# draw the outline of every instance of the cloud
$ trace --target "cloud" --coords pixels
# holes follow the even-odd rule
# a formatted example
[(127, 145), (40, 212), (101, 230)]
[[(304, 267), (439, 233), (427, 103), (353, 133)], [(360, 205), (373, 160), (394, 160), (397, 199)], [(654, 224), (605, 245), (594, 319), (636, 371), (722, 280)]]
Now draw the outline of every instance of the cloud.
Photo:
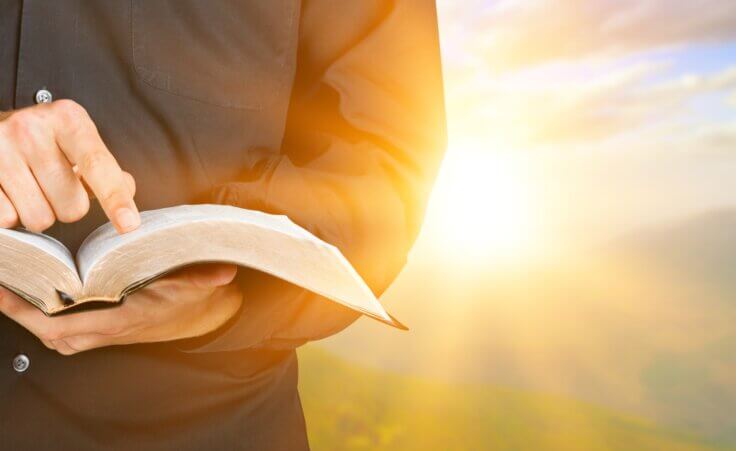
[(672, 121), (699, 121), (701, 113), (692, 108), (693, 101), (712, 94), (721, 99), (712, 105), (715, 112), (736, 105), (736, 67), (709, 74), (699, 73), (697, 67), (673, 67), (689, 50), (679, 49), (658, 57), (650, 51), (657, 48), (683, 46), (694, 43), (736, 41), (736, 8), (728, 1), (704, 0), (698, 2), (665, 0), (504, 0), (493, 2), (485, 0), (440, 0), (439, 6), (451, 133), (458, 135), (476, 134), (511, 146), (531, 147), (590, 142)]
[(471, 69), (458, 80), (450, 80), (448, 87), (448, 107), (450, 112), (451, 130), (461, 135), (473, 134), (500, 138), (508, 145), (524, 148), (585, 143), (592, 145), (595, 141), (607, 139), (622, 133), (630, 133), (671, 123), (684, 123), (686, 127), (714, 121), (712, 115), (720, 113), (734, 115), (731, 97), (736, 89), (736, 65), (710, 74), (686, 73), (670, 75), (667, 65), (657, 62), (645, 62), (621, 65), (616, 59), (592, 64), (586, 62), (568, 63), (555, 70), (518, 71), (501, 75), (482, 69)]
[(445, 68), (450, 141), (454, 148), (516, 153), (528, 158), (533, 189), (549, 230), (550, 241), (575, 244), (589, 234), (596, 240), (636, 226), (735, 203), (733, 180), (736, 172), (736, 62), (731, 60), (736, 43), (736, 7), (733, 1), (533, 0), (440, 0), (441, 35)]
[(736, 41), (736, 10), (732, 1), (714, 0), (689, 1), (685, 0), (506, 0), (494, 3), (470, 1), (472, 7), (460, 8), (457, 1), (453, 6), (441, 4), (441, 12), (447, 14), (447, 21), (464, 23), (478, 38), (472, 44), (482, 51), (488, 64), (498, 70), (506, 70), (546, 63), (552, 61), (627, 54), (659, 48), (699, 43)]

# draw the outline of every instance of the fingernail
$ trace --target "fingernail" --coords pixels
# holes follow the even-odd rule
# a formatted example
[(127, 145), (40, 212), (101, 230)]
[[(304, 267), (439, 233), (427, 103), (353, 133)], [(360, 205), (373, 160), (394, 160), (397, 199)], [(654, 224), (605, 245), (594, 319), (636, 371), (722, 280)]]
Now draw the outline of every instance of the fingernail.
[(138, 227), (140, 223), (140, 219), (139, 215), (135, 213), (132, 209), (128, 208), (122, 208), (117, 211), (116, 216), (117, 221), (119, 226), (122, 230), (124, 232), (130, 231)]

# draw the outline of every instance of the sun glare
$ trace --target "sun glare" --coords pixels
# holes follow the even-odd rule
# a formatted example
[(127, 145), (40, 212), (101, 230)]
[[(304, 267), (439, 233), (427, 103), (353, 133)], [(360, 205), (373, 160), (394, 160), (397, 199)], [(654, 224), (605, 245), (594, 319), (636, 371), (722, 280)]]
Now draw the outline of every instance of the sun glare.
[(449, 148), (438, 179), (429, 208), (427, 222), (433, 236), (432, 241), (443, 250), (448, 251), (461, 258), (471, 257), (492, 260), (506, 260), (518, 258), (529, 250), (532, 234), (531, 198), (523, 163), (519, 158), (509, 153), (496, 152), (486, 149), (481, 150), (469, 145), (456, 145)]

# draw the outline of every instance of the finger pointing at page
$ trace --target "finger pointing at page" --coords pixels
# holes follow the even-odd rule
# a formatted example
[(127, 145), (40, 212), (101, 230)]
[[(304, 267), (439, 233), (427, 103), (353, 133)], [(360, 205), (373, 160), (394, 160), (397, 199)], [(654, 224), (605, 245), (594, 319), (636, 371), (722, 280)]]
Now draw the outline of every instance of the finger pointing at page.
[(60, 100), (47, 104), (42, 104), (7, 113), (0, 113), (0, 227), (12, 227), (18, 221), (29, 230), (40, 232), (50, 227), (55, 221), (74, 222), (85, 216), (89, 208), (89, 200), (84, 188), (91, 191), (118, 232), (123, 233), (138, 228), (140, 217), (134, 201), (135, 183), (130, 174), (124, 172), (102, 140), (94, 123), (83, 107), (70, 100)]
[(134, 230), (141, 223), (138, 210), (133, 199), (133, 195), (125, 175), (115, 159), (105, 145), (85, 110), (74, 102), (61, 100), (51, 105), (57, 110), (54, 115), (57, 141), (61, 149), (70, 161), (77, 166), (79, 173), (97, 198), (106, 214), (118, 231), (122, 233)]

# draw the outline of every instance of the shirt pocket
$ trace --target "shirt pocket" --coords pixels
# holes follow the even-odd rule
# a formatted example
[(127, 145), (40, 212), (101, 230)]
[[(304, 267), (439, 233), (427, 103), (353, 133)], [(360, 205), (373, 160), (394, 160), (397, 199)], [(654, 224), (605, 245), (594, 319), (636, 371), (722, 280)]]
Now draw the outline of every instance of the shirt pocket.
[(131, 0), (132, 42), (133, 65), (139, 79), (151, 87), (193, 100), (226, 108), (262, 110), (281, 97), (282, 92), (287, 86), (287, 79), (292, 75), (288, 70), (298, 32), (299, 0)]

